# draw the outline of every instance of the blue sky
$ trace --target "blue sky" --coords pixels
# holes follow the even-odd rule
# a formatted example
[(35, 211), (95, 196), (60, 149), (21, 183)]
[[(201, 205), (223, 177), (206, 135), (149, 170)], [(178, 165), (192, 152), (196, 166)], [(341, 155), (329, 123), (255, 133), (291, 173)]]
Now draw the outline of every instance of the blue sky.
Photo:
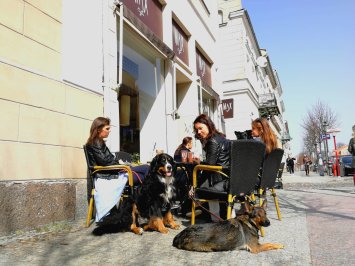
[(348, 144), (352, 132), (351, 128), (355, 123), (355, 0), (300, 0), (296, 1), (286, 0), (242, 0), (243, 8), (248, 11), (260, 48), (265, 48), (270, 56), (272, 67), (277, 70), (281, 83), (283, 91), (282, 97), (284, 101), (286, 111), (283, 118), (288, 121), (291, 137), (291, 150), (294, 155), (302, 151), (302, 135), (303, 131), (300, 125), (307, 112), (319, 101), (328, 105), (333, 112), (337, 114), (339, 123), (338, 127), (342, 130), (336, 137), (336, 141)]

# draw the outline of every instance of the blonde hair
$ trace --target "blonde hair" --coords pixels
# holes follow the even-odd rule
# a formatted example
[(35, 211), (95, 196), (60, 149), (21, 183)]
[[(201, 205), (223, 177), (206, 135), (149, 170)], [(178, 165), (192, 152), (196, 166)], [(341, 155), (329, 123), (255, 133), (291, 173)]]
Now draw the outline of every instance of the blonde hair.
[(268, 122), (266, 118), (256, 118), (252, 123), (252, 127), (255, 127), (259, 132), (261, 140), (263, 141), (266, 146), (266, 154), (268, 154), (273, 150), (277, 148), (277, 142), (276, 137), (274, 133), (270, 127)]

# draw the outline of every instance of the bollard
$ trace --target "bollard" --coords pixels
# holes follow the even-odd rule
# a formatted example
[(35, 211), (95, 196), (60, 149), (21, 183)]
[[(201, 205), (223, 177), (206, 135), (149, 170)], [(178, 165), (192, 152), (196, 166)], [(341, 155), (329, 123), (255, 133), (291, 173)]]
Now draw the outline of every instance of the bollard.
[(333, 176), (337, 176), (337, 169), (336, 164), (333, 164), (332, 167), (333, 172)]

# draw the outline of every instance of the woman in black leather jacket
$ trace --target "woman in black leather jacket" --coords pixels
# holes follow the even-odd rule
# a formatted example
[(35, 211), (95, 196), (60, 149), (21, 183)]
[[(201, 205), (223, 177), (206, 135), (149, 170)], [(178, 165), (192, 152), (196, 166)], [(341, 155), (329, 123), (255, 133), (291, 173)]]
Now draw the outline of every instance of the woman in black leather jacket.
[[(98, 117), (93, 121), (90, 131), (90, 135), (87, 141), (86, 146), (88, 154), (89, 164), (92, 165), (105, 166), (112, 165), (116, 165), (120, 164), (119, 160), (114, 156), (106, 145), (104, 140), (109, 136), (110, 130), (110, 118)], [(142, 165), (138, 166), (131, 167), (134, 172), (138, 174), (141, 181), (147, 173), (149, 169), (149, 165)], [(109, 173), (105, 178), (108, 179), (112, 178)], [(136, 175), (134, 175), (135, 183), (136, 181)]]
[[(193, 121), (194, 127), (195, 137), (200, 140), (204, 150), (205, 154), (205, 160), (200, 164), (219, 165), (227, 168), (222, 171), (229, 177), (230, 157), (230, 141), (226, 139), (224, 134), (217, 130), (212, 120), (205, 114), (201, 114)], [(226, 191), (228, 186), (228, 177), (218, 173), (214, 172), (203, 171), (199, 176), (198, 184), (202, 187), (208, 187), (213, 190)], [(226, 206), (220, 205), (220, 214), (222, 218), (226, 218)]]

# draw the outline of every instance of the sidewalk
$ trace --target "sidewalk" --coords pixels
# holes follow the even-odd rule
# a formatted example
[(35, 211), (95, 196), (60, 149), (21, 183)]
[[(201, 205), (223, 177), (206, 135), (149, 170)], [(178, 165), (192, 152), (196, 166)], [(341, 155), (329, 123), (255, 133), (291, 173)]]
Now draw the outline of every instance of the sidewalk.
[[(83, 227), (84, 221), (76, 228), (70, 232), (63, 232), (43, 235), (16, 241), (0, 243), (0, 265), (82, 265), (86, 264), (97, 265), (205, 265), (341, 265), (355, 265), (355, 256), (353, 247), (355, 243), (353, 238), (355, 227), (355, 197), (352, 177), (341, 178), (335, 177), (320, 177), (313, 173), (309, 177), (297, 172), (294, 176), (284, 173), (283, 180), (285, 189), (277, 190), (282, 217), (282, 221), (277, 220), (277, 216), (272, 198), (268, 196), (268, 215), (272, 226), (265, 228), (265, 237), (260, 239), (260, 243), (271, 242), (284, 244), (285, 249), (254, 254), (244, 251), (238, 251), (204, 253), (184, 251), (177, 249), (172, 246), (173, 237), (181, 230), (170, 230), (169, 234), (165, 235), (155, 232), (145, 232), (141, 237), (129, 232), (94, 237), (91, 233), (95, 225), (88, 228)], [(189, 225), (189, 220), (178, 218), (183, 228)]]
[(305, 171), (296, 171), (295, 174), (289, 174), (288, 172), (284, 172), (282, 176), (283, 184), (285, 189), (293, 188), (297, 187), (310, 188), (320, 188), (329, 186), (333, 187), (346, 186), (353, 186), (354, 184), (352, 176), (341, 177), (333, 176), (326, 176), (328, 175), (321, 176), (317, 173), (311, 171), (309, 176), (306, 176)]

